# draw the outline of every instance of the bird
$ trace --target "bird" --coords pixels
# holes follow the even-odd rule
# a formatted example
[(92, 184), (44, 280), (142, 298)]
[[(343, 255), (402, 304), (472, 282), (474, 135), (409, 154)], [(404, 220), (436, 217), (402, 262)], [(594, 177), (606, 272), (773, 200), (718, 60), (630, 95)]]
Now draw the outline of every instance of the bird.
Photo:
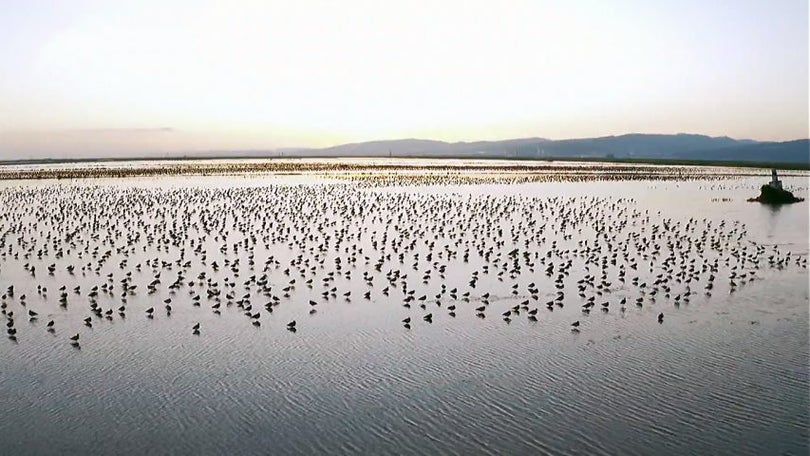
[[(0, 259), (5, 269), (25, 272), (25, 283), (8, 283), (0, 292), (0, 314), (6, 319), (7, 335), (15, 335), (14, 311), (31, 319), (59, 312), (60, 328), (83, 322), (87, 328), (119, 323), (125, 331), (138, 322), (124, 321), (127, 309), (143, 309), (160, 300), (168, 313), (192, 323), (204, 301), (221, 319), (244, 318), (256, 327), (272, 325), (270, 317), (261, 318), (258, 308), (296, 318), (305, 310), (312, 318), (327, 319), (358, 294), (367, 300), (354, 308), (357, 312), (394, 310), (389, 306), (423, 309), (401, 321), (407, 329), (416, 317), (432, 323), (431, 306), (444, 307), (451, 318), (474, 309), (477, 320), (473, 324), (460, 317), (441, 324), (471, 325), (470, 330), (489, 325), (486, 309), (498, 308), (507, 324), (525, 311), (529, 321), (545, 320), (543, 326), (564, 323), (541, 317), (544, 311), (566, 313), (571, 304), (582, 312), (570, 329), (576, 333), (589, 317), (588, 330), (607, 319), (591, 316), (594, 309), (621, 315), (645, 308), (683, 309), (700, 292), (707, 301), (720, 289), (741, 292), (764, 277), (763, 269), (807, 268), (807, 256), (758, 243), (742, 222), (668, 214), (624, 195), (584, 194), (560, 196), (515, 192), (514, 184), (534, 182), (581, 182), (605, 178), (604, 169), (575, 168), (572, 173), (548, 173), (520, 164), (508, 164), (509, 174), (498, 164), (475, 165), (471, 174), (463, 163), (451, 173), (424, 172), (425, 164), (267, 163), (205, 164), (203, 169), (238, 173), (279, 169), (286, 173), (351, 170), (347, 181), (320, 185), (203, 186), (53, 185), (8, 187), (1, 194), (13, 235), (3, 238)], [(89, 166), (67, 172), (46, 169), (0, 170), (1, 176), (67, 176), (120, 177), (136, 171)], [(455, 185), (504, 184), (504, 192), (459, 191)], [(438, 194), (387, 190), (412, 185), (439, 189)], [(680, 167), (678, 179), (707, 176)], [(666, 178), (656, 169), (638, 177)], [(156, 167), (148, 173), (173, 174), (169, 168)], [(49, 296), (46, 282), (55, 283), (56, 296)], [(155, 306), (145, 310), (148, 318), (156, 318)], [(154, 321), (151, 331), (158, 331), (162, 322)], [(55, 330), (54, 320), (48, 320), (48, 331)], [(253, 330), (239, 337), (256, 337)], [(191, 330), (199, 335), (199, 321)]]

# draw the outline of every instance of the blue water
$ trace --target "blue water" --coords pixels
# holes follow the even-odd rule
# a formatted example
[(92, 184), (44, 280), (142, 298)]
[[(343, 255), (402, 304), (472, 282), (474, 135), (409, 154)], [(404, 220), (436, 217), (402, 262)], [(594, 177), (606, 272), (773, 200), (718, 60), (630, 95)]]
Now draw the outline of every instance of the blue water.
[[(391, 190), (325, 181), (285, 182), (266, 176), (259, 178), (167, 178), (151, 181), (10, 182), (0, 193), (6, 213), (0, 221), (0, 291), (13, 284), (16, 292), (3, 300), (15, 323), (17, 340), (0, 340), (0, 454), (644, 454), (807, 454), (809, 437), (807, 203), (771, 209), (743, 201), (758, 185), (756, 178), (682, 182), (600, 182), (417, 186)], [(697, 264), (719, 260), (714, 289), (706, 296), (707, 272), (696, 270), (689, 301), (675, 305), (675, 295), (686, 296), (686, 283), (669, 280), (670, 297), (654, 281), (694, 259)], [(584, 315), (576, 283), (591, 273), (599, 284), (602, 259), (613, 252), (621, 253), (603, 269), (611, 285), (603, 290), (588, 286), (585, 296), (595, 296), (595, 309)], [(90, 309), (90, 288), (109, 283), (114, 289), (93, 299), (104, 311), (125, 305), (125, 316), (96, 317)], [(555, 278), (568, 259), (572, 265), (563, 281), (563, 307), (545, 308), (556, 297)], [(725, 236), (717, 248), (684, 246), (707, 228), (709, 235)], [(534, 322), (522, 307), (506, 322), (501, 314), (526, 300), (539, 311)], [(238, 303), (246, 294), (262, 326), (253, 326)], [(743, 248), (753, 255), (755, 245), (761, 249), (759, 266), (736, 260)], [(136, 289), (122, 301), (120, 282), (128, 272)], [(59, 308), (59, 286), (66, 286), (68, 308)], [(745, 283), (729, 275), (753, 272), (756, 280)], [(406, 307), (403, 281), (417, 298)], [(660, 233), (645, 252), (635, 250), (655, 233)], [(151, 295), (146, 288), (159, 271), (160, 283)], [(266, 276), (270, 292), (248, 278)], [(806, 179), (785, 179), (806, 193)], [(600, 248), (586, 264), (584, 246)], [(507, 254), (517, 247), (519, 272)], [(784, 259), (782, 266), (768, 266), (768, 256)], [(80, 333), (80, 347), (71, 346), (69, 336)], [(321, 293), (334, 287), (336, 296), (323, 299)], [(180, 271), (183, 285), (169, 289)], [(34, 322), (26, 318), (28, 309), (40, 314)], [(272, 314), (263, 307), (276, 296)], [(171, 298), (171, 315), (164, 310), (166, 298)], [(485, 319), (473, 309), (486, 305)], [(219, 300), (205, 293), (220, 288)], [(522, 253), (528, 252), (534, 271), (525, 262)], [(666, 245), (680, 236), (683, 246)], [(623, 265), (627, 281), (617, 280)], [(692, 216), (694, 232), (684, 228)], [(285, 329), (295, 319), (297, 332)], [(468, 284), (478, 270), (475, 289)], [(400, 320), (412, 317), (409, 330)], [(199, 336), (190, 328), (200, 322)]]

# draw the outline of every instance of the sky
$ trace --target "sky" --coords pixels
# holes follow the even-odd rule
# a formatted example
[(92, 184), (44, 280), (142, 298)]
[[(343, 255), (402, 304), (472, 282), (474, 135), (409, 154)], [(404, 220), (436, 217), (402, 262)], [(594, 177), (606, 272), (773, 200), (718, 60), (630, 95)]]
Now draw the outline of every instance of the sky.
[(692, 133), (764, 140), (808, 138), (808, 2), (804, 0), (559, 0), (406, 0), (184, 1), (0, 0), (0, 158), (107, 156), (199, 151), (318, 147), (369, 140), (415, 138), (462, 141), (533, 137), (556, 139), (635, 133)]

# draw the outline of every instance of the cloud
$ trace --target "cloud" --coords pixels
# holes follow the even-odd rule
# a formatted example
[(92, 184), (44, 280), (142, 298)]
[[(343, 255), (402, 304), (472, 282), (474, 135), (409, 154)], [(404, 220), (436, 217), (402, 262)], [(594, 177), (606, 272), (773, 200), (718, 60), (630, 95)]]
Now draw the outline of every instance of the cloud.
[(65, 156), (90, 157), (123, 154), (142, 154), (161, 153), (182, 148), (184, 135), (179, 131), (171, 127), (155, 127), (153, 128), (100, 128), (78, 129), (36, 130), (19, 130), (0, 132), (0, 158), (5, 159), (36, 158), (57, 158)]
[(75, 129), (63, 130), (67, 132), (73, 132), (95, 134), (106, 134), (110, 133), (115, 134), (144, 134), (167, 133), (177, 133), (176, 129), (169, 127), (157, 127), (155, 128), (99, 128)]
[(177, 129), (170, 127), (155, 127), (151, 128), (89, 128), (67, 129), (39, 130), (7, 130), (0, 133), (3, 135), (57, 135), (85, 134), (91, 135), (96, 134), (150, 134), (173, 133), (178, 133)]

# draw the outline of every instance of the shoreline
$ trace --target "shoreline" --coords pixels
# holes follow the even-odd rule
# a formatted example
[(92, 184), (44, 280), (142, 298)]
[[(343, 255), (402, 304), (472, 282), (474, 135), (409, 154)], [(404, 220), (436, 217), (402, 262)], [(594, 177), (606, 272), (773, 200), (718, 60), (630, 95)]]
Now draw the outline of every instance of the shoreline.
[[(586, 180), (674, 180), (723, 179), (731, 177), (762, 176), (753, 169), (767, 169), (769, 165), (762, 164), (756, 167), (751, 164), (744, 166), (706, 162), (696, 165), (689, 162), (606, 160), (584, 160), (580, 159), (552, 160), (490, 158), (482, 159), (391, 157), (342, 157), (250, 158), (222, 157), (201, 159), (130, 159), (118, 158), (102, 160), (34, 161), (3, 162), (0, 166), (0, 180), (80, 179), (173, 176), (215, 176), (257, 174), (280, 175), (307, 175), (348, 178), (361, 180), (394, 177), (404, 178), (414, 174), (430, 175), (435, 177), (481, 179), (497, 175), (506, 179), (579, 181)], [(804, 176), (805, 168), (791, 168), (787, 171), (801, 171), (793, 175)]]
[(430, 160), (509, 161), (535, 163), (569, 162), (588, 163), (601, 163), (676, 166), (718, 167), (757, 168), (773, 168), (779, 170), (810, 170), (810, 163), (799, 163), (756, 161), (712, 160), (695, 160), (659, 158), (612, 158), (590, 157), (520, 157), (449, 155), (437, 156), (428, 155), (388, 156), (368, 155), (346, 156), (316, 155), (290, 156), (263, 156), (238, 154), (239, 155), (219, 155), (192, 157), (186, 156), (151, 157), (141, 156), (81, 158), (66, 159), (56, 158), (0, 160), (0, 170), (7, 166), (76, 164), (87, 163), (154, 162), (185, 162), (235, 160), (251, 160), (271, 162), (284, 162), (314, 160), (353, 160), (357, 159), (384, 160)]

